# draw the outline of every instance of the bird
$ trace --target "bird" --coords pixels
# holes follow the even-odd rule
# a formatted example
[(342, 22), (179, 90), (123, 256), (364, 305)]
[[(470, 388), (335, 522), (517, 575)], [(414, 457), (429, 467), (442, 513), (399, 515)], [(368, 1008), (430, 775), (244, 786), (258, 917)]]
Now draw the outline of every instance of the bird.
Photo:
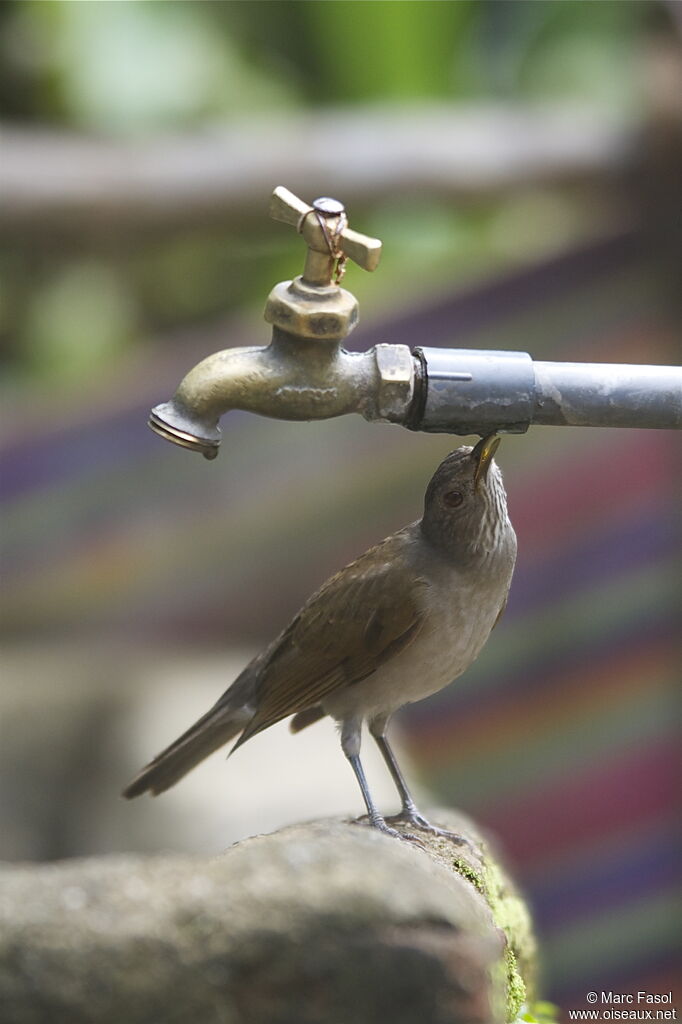
[[(443, 689), (473, 664), (505, 608), (516, 559), (516, 535), (509, 518), (503, 477), (494, 457), (501, 438), (490, 433), (473, 446), (457, 447), (439, 464), (426, 489), (422, 517), (384, 539), (323, 583), (271, 644), (256, 656), (211, 708), (135, 777), (123, 792), (125, 798), (165, 792), (216, 749), (238, 736), (231, 753), (253, 736), (290, 715), (294, 733), (328, 715), (339, 727), (341, 746), (360, 787), (370, 826), (402, 839), (406, 837), (391, 826), (400, 822), (428, 832), (451, 836), (419, 813), (387, 738), (388, 721), (397, 710)], [(402, 801), (399, 815), (383, 818), (372, 799), (360, 758), (361, 736), (364, 723), (376, 742)]]

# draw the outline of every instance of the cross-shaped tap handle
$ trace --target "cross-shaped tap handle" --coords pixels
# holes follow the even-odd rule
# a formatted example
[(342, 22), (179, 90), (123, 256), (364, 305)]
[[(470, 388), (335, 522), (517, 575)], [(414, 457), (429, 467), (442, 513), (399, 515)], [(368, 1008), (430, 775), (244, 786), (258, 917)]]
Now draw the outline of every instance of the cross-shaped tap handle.
[(343, 265), (348, 257), (365, 270), (372, 271), (378, 266), (382, 245), (380, 240), (366, 236), (349, 228), (343, 205), (336, 200), (326, 197), (315, 200), (312, 206), (305, 203), (283, 186), (278, 186), (273, 193), (270, 204), (270, 215), (273, 219), (295, 226), (308, 245), (308, 251), (303, 278), (309, 284), (319, 286), (330, 286), (334, 280), (338, 284), (343, 273)]

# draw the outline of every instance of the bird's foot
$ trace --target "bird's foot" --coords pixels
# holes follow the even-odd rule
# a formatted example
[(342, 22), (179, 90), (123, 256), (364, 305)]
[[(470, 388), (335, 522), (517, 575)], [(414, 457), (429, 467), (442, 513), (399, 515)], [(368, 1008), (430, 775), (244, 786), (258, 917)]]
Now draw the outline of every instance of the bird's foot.
[(412, 825), (421, 830), (430, 834), (439, 836), (461, 845), (470, 845), (467, 839), (456, 833), (439, 827), (434, 825), (421, 815), (415, 807), (404, 808), (399, 814), (387, 818), (386, 822)]
[(368, 825), (391, 837), (410, 842), (423, 847), (422, 841), (416, 836), (411, 833), (391, 828), (387, 823), (386, 819), (378, 815), (371, 818), (366, 814), (352, 822), (356, 824)]

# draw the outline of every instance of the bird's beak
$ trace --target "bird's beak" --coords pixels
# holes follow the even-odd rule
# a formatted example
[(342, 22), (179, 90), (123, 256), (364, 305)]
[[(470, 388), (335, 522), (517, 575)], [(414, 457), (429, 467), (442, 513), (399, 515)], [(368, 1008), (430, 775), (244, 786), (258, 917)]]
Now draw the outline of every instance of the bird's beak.
[(476, 465), (474, 479), (475, 488), (478, 490), (481, 484), (486, 479), (488, 471), (494, 455), (502, 439), (495, 434), (491, 434), (481, 439), (471, 452), (471, 458), (474, 459)]

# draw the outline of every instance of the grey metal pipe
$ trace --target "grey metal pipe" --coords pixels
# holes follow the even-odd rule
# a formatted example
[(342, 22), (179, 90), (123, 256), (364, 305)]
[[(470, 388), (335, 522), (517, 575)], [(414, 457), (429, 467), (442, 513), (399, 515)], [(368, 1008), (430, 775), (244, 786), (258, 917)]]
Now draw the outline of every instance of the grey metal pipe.
[(535, 395), (533, 423), (591, 426), (673, 429), (682, 427), (682, 367), (649, 365), (540, 362), (534, 362), (535, 380)]
[(682, 367), (672, 366), (554, 362), (533, 361), (528, 353), (434, 348), (420, 348), (413, 351), (421, 367), (421, 394), (416, 400), (409, 426), (419, 431), (463, 434), (498, 431), (524, 433), (531, 424), (672, 429), (682, 429)]

